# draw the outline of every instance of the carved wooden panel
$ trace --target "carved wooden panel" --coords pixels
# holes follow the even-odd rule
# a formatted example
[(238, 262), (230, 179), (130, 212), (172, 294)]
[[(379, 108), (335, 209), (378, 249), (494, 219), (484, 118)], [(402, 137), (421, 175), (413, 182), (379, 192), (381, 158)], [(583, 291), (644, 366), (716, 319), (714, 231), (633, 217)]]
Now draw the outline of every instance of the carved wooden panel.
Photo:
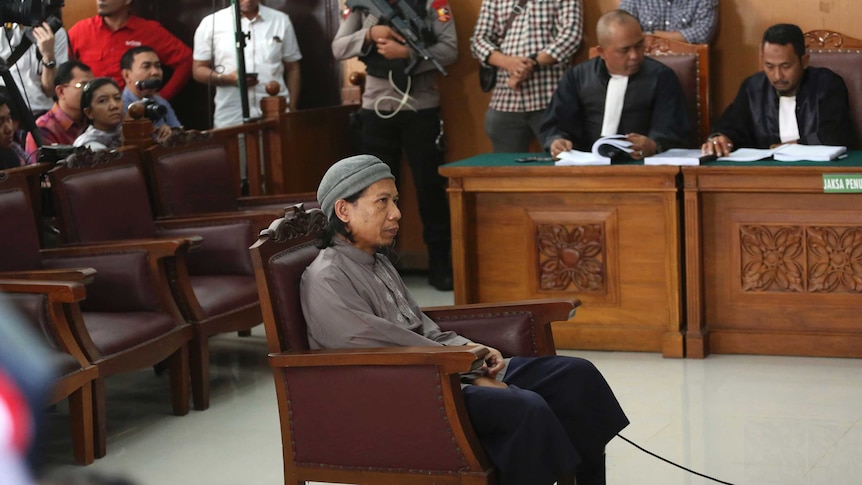
[(593, 292), (603, 291), (606, 278), (604, 224), (568, 225), (558, 224), (540, 224), (536, 226), (538, 272), (539, 276), (539, 285), (542, 290)]
[(803, 292), (802, 275), (804, 270), (803, 237), (803, 229), (797, 226), (742, 225), (740, 229), (740, 241), (742, 260), (742, 290), (747, 291), (780, 291)]
[(740, 225), (741, 281), (742, 290), (750, 292), (768, 291), (775, 292), (840, 293), (862, 293), (862, 228), (850, 226), (755, 225)]
[(813, 292), (843, 292), (862, 293), (862, 227), (832, 227), (814, 226), (807, 229), (808, 244), (807, 245), (809, 265), (808, 272), (808, 291)]
[(619, 240), (619, 212), (613, 208), (586, 207), (582, 209), (554, 210), (531, 209), (524, 212), (524, 261), (520, 264), (528, 281), (527, 286), (531, 298), (576, 295), (592, 306), (600, 305), (608, 309), (619, 306), (621, 276)]

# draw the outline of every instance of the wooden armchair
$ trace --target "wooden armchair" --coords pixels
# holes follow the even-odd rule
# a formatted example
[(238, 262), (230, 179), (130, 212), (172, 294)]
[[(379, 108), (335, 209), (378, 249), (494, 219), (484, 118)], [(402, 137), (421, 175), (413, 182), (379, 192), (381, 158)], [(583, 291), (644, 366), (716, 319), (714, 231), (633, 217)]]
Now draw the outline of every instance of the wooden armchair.
[[(94, 427), (105, 424), (105, 407), (103, 395), (94, 395), (93, 387), (98, 375), (97, 367), (89, 362), (73, 336), (72, 326), (68, 321), (69, 307), (79, 304), (84, 298), (84, 285), (77, 281), (37, 281), (0, 279), (0, 298), (21, 314), (23, 320), (30, 324), (38, 335), (42, 336), (47, 347), (53, 351), (52, 360), (59, 376), (55, 383), (49, 399), (49, 404), (55, 404), (65, 399), (69, 399), (70, 420), (75, 461), (83, 466), (93, 463), (95, 458), (95, 436), (105, 436), (104, 428), (97, 433)], [(87, 270), (82, 276), (91, 278), (95, 271)]]
[(175, 239), (194, 241), (194, 252), (179, 254), (165, 262), (176, 301), (184, 317), (193, 326), (194, 334), (190, 347), (193, 401), (196, 409), (206, 409), (209, 405), (209, 337), (219, 333), (248, 330), (261, 323), (262, 319), (251, 261), (247, 248), (254, 240), (254, 234), (271, 220), (269, 213), (210, 213), (205, 216), (154, 220), (144, 176), (136, 150), (121, 152), (81, 152), (49, 172), (61, 240), (65, 245), (109, 241)]
[(804, 34), (809, 57), (809, 65), (815, 67), (826, 67), (842, 77), (847, 88), (850, 106), (850, 115), (853, 122), (856, 144), (847, 148), (856, 149), (862, 148), (862, 40), (851, 37), (838, 32), (827, 30), (814, 30)]
[[(173, 411), (177, 415), (188, 414), (189, 404), (188, 344), (193, 331), (183, 320), (172, 298), (163, 265), (164, 259), (187, 250), (189, 242), (182, 240), (93, 245), (59, 249), (40, 250), (26, 182), (23, 178), (3, 174), (0, 179), (0, 233), (4, 234), (4, 249), (0, 254), (0, 279), (4, 290), (15, 293), (38, 295), (36, 299), (29, 299), (31, 321), (40, 326), (49, 343), (63, 354), (65, 376), (61, 379), (55, 396), (59, 401), (64, 395), (71, 395), (77, 460), (91, 463), (87, 427), (93, 430), (94, 457), (104, 456), (106, 447), (103, 379), (115, 374), (150, 367), (167, 360), (170, 375)], [(88, 399), (84, 381), (92, 381), (92, 396)], [(87, 299), (82, 300), (84, 284), (88, 285)], [(96, 367), (98, 376), (90, 369)]]
[(258, 210), (275, 211), (277, 217), (283, 213), (286, 206), (301, 202), (316, 205), (316, 194), (312, 192), (284, 195), (241, 197), (238, 162), (231, 157), (229, 150), (229, 137), (223, 133), (186, 132), (186, 136), (176, 136), (168, 146), (154, 145), (144, 151), (143, 161), (157, 218), (200, 215), (207, 213)]
[[(689, 118), (695, 124), (689, 144), (689, 148), (699, 148), (702, 142), (709, 136), (710, 130), (711, 105), (710, 98), (710, 63), (709, 46), (705, 44), (692, 44), (666, 39), (645, 33), (645, 54), (663, 63), (674, 71), (680, 81), (689, 111)], [(598, 55), (596, 47), (592, 47), (589, 52), (590, 59)]]
[[(312, 481), (369, 484), (493, 484), (499, 481), (469, 421), (460, 389), (459, 374), (480, 365), (485, 353), (484, 347), (429, 347), (331, 350), (309, 350), (305, 322), (300, 305), (299, 288), (302, 273), (319, 252), (315, 244), (326, 222), (320, 209), (305, 210), (300, 206), (290, 207), (285, 217), (274, 222), (251, 248), (264, 316), (270, 363), (274, 375), (281, 423), (285, 484), (295, 485)], [(471, 339), (496, 347), (505, 355), (554, 355), (554, 346), (549, 322), (568, 319), (580, 301), (555, 300), (549, 301), (437, 308), (426, 311), (445, 330), (454, 330)]]

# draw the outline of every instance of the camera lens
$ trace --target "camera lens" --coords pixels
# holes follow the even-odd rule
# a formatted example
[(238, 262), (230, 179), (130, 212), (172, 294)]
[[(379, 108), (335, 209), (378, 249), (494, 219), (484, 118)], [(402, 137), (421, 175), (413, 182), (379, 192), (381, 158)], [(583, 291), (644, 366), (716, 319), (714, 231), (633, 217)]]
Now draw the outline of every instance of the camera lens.
[(144, 98), (140, 101), (144, 104), (145, 109), (144, 114), (147, 118), (154, 122), (161, 120), (167, 113), (167, 108), (157, 103), (154, 99), (148, 98)]

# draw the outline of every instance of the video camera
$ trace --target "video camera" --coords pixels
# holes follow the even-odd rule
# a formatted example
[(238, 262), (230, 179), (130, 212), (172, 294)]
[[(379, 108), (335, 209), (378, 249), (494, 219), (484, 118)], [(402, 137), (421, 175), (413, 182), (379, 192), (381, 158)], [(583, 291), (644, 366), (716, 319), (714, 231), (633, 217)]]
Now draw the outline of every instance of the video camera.
[(0, 0), (0, 23), (16, 23), (27, 26), (38, 26), (50, 16), (58, 13), (60, 8), (64, 7), (64, 0)]
[[(167, 113), (167, 108), (159, 103), (154, 99), (149, 97), (144, 97), (132, 104), (140, 103), (143, 107), (143, 115), (154, 123), (162, 119)], [(148, 78), (150, 79), (140, 80), (135, 82), (135, 87), (139, 92), (143, 91), (158, 90), (162, 85), (161, 79), (156, 78)]]
[(145, 97), (139, 101), (144, 107), (144, 116), (154, 123), (162, 119), (167, 113), (167, 108), (159, 103), (153, 98)]

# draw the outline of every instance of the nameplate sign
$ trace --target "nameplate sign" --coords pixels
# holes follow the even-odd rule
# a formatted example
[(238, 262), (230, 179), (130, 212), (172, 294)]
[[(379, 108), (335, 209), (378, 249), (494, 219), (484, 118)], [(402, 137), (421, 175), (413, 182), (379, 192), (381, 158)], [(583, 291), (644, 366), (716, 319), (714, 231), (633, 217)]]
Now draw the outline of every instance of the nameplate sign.
[(823, 174), (823, 193), (862, 193), (862, 174)]

